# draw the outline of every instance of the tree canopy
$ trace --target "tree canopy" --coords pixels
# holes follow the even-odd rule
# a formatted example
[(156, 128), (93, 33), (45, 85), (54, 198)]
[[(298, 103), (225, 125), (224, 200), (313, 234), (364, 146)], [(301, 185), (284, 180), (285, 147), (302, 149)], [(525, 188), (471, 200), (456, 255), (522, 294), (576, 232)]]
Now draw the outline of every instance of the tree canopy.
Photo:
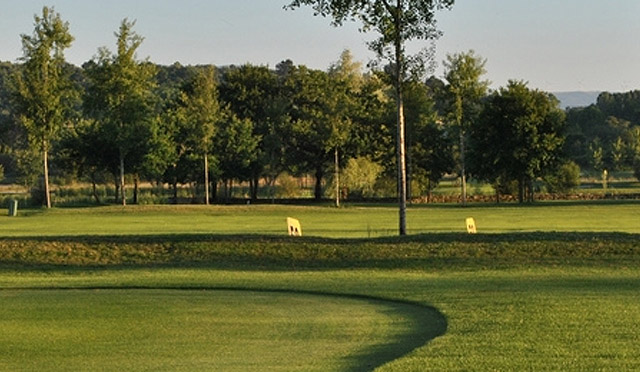
[(49, 176), (48, 155), (50, 148), (50, 142), (59, 131), (68, 117), (70, 105), (68, 101), (73, 97), (74, 90), (69, 78), (65, 73), (65, 68), (64, 50), (70, 46), (74, 39), (69, 32), (69, 26), (53, 8), (44, 7), (41, 16), (34, 16), (34, 31), (32, 35), (22, 35), (23, 58), (24, 66), (15, 76), (17, 91), (15, 95), (15, 109), (20, 121), (26, 128), (30, 141), (42, 154), (44, 182), (44, 202), (47, 207), (51, 207)]

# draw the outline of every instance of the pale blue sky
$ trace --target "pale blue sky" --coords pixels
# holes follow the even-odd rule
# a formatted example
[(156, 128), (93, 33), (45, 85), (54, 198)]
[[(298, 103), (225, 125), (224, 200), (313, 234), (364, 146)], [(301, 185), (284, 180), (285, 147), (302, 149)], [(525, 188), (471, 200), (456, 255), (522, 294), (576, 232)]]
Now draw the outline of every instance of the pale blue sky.
[[(334, 29), (325, 18), (313, 17), (310, 9), (283, 11), (286, 0), (51, 0), (0, 0), (0, 60), (16, 61), (21, 55), (20, 34), (33, 32), (33, 14), (40, 13), (43, 5), (53, 5), (69, 24), (76, 41), (65, 54), (70, 62), (80, 64), (92, 58), (100, 45), (115, 49), (114, 33), (124, 17), (137, 20), (135, 30), (146, 38), (138, 55), (158, 63), (209, 64), (221, 65), (246, 63), (274, 65), (286, 58), (313, 68), (326, 69), (346, 47), (361, 61), (366, 62), (373, 56), (366, 48), (365, 41), (373, 37), (358, 33), (357, 23)], [(453, 10), (438, 13), (438, 24), (444, 35), (437, 43), (437, 62), (441, 63), (447, 54), (473, 49), (487, 60), (488, 77), (494, 87), (504, 86), (509, 78), (528, 81), (531, 87), (550, 91), (591, 90), (623, 91), (640, 88), (640, 0), (457, 0)], [(441, 78), (441, 67), (434, 72)]]

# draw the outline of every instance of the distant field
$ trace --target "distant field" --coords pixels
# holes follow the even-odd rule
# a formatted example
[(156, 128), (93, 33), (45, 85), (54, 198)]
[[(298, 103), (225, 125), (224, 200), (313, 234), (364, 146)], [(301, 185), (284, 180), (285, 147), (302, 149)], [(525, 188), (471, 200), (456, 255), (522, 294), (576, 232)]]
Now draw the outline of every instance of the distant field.
[[(89, 208), (59, 208), (48, 211), (40, 209), (20, 210), (18, 218), (10, 218), (4, 213), (0, 217), (0, 236), (118, 235), (194, 234), (255, 235), (286, 235), (286, 216), (300, 219), (304, 235), (324, 237), (369, 237), (392, 236), (397, 234), (397, 208), (392, 205), (370, 206), (351, 206), (339, 209), (327, 206), (314, 207), (253, 205), (249, 206), (113, 206)], [(454, 232), (465, 232), (465, 218), (474, 217), (480, 233), (548, 231), (580, 231), (587, 232), (610, 231), (640, 233), (640, 201), (586, 203), (557, 202), (537, 203), (532, 206), (480, 204), (464, 208), (458, 205), (423, 205), (410, 207), (408, 211), (408, 230), (410, 234)]]

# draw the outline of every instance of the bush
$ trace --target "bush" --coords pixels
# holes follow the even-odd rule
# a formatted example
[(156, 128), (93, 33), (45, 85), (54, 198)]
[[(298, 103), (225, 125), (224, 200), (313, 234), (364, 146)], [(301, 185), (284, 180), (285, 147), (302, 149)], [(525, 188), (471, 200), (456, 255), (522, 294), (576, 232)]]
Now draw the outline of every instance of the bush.
[(284, 173), (278, 177), (277, 182), (276, 197), (281, 198), (295, 198), (301, 196), (301, 189), (299, 184), (297, 180), (293, 177), (286, 173)]
[(371, 197), (375, 195), (375, 190), (376, 182), (383, 170), (383, 167), (379, 164), (365, 157), (359, 157), (361, 158), (350, 159), (346, 167), (344, 168), (342, 178), (342, 183), (348, 190), (350, 195), (358, 197)]
[(634, 161), (633, 167), (634, 175), (636, 178), (637, 179), (640, 181), (640, 157), (636, 157)]
[(548, 191), (552, 193), (567, 193), (577, 188), (580, 184), (580, 168), (574, 161), (567, 161), (558, 167), (558, 169), (553, 173), (547, 176), (544, 180)]

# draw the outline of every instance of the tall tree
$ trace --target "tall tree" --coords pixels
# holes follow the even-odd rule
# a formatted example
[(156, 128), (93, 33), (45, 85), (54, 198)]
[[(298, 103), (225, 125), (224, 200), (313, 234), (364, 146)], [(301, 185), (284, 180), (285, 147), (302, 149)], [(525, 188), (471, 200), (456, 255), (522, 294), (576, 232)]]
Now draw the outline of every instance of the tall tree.
[(338, 84), (342, 89), (333, 91), (338, 95), (334, 98), (334, 104), (330, 106), (329, 119), (332, 122), (334, 129), (331, 141), (334, 148), (334, 166), (335, 206), (340, 207), (340, 151), (348, 142), (352, 126), (352, 119), (350, 114), (355, 106), (357, 96), (360, 92), (364, 78), (362, 72), (362, 64), (353, 60), (353, 56), (349, 50), (345, 50), (341, 55), (339, 60), (330, 66), (328, 73), (330, 79), (333, 80), (333, 84)]
[(89, 82), (88, 93), (85, 99), (85, 108), (100, 124), (103, 135), (108, 136), (113, 147), (117, 148), (119, 168), (118, 185), (122, 204), (126, 206), (125, 174), (127, 170), (139, 168), (148, 153), (148, 149), (154, 132), (152, 126), (154, 122), (154, 101), (153, 90), (155, 86), (154, 78), (157, 67), (147, 62), (136, 60), (136, 51), (144, 39), (133, 31), (134, 23), (124, 18), (117, 33), (117, 54), (112, 54), (107, 48), (101, 48), (96, 60), (88, 64), (86, 70)]
[(258, 145), (260, 141), (260, 137), (254, 135), (253, 122), (248, 119), (240, 119), (232, 113), (224, 112), (223, 118), (219, 122), (219, 126), (214, 139), (214, 147), (222, 178), (226, 186), (227, 198), (232, 196), (232, 184), (233, 180), (246, 181), (250, 179), (252, 175), (251, 165), (255, 162), (258, 155)]
[(69, 32), (69, 24), (61, 19), (60, 14), (55, 12), (53, 8), (44, 7), (41, 16), (34, 16), (34, 31), (32, 35), (21, 35), (22, 41), (24, 66), (16, 76), (17, 93), (15, 97), (16, 103), (15, 108), (20, 121), (26, 127), (31, 143), (42, 153), (42, 161), (44, 181), (44, 200), (47, 208), (51, 208), (51, 202), (49, 182), (49, 165), (48, 156), (51, 141), (64, 125), (70, 107), (69, 100), (74, 94), (74, 90), (69, 78), (65, 73), (64, 50), (70, 46), (74, 39)]
[(264, 177), (268, 185), (272, 186), (278, 176), (284, 169), (284, 142), (282, 136), (284, 129), (288, 122), (288, 103), (282, 92), (282, 79), (278, 78), (277, 74), (266, 66), (256, 66), (247, 64), (242, 66), (229, 68), (222, 77), (220, 87), (221, 100), (229, 105), (229, 109), (240, 119), (250, 120), (253, 124), (254, 136), (260, 139), (258, 150), (259, 154), (251, 165), (252, 175), (250, 182), (251, 200), (257, 199), (258, 186), (260, 178)]
[(345, 105), (347, 101), (347, 91), (345, 82), (330, 78), (328, 73), (318, 70), (312, 70), (300, 65), (290, 73), (286, 84), (292, 95), (293, 108), (291, 112), (292, 120), (290, 134), (286, 139), (289, 159), (293, 167), (297, 167), (299, 172), (313, 172), (315, 179), (314, 195), (316, 200), (322, 199), (322, 182), (325, 176), (327, 166), (335, 161), (336, 150), (346, 142), (351, 124)]
[(399, 235), (406, 235), (407, 180), (405, 145), (405, 130), (403, 96), (403, 85), (408, 70), (413, 66), (421, 69), (425, 64), (425, 59), (430, 57), (430, 53), (421, 53), (410, 58), (406, 52), (405, 46), (408, 41), (415, 40), (432, 40), (439, 37), (440, 33), (435, 26), (435, 10), (450, 8), (455, 0), (298, 0), (294, 0), (286, 7), (292, 9), (305, 5), (311, 6), (317, 14), (331, 17), (333, 25), (340, 26), (345, 22), (357, 19), (362, 22), (362, 31), (375, 31), (381, 37), (369, 43), (369, 47), (381, 58), (386, 58), (393, 64), (393, 79), (396, 92), (397, 114), (397, 152), (399, 215)]
[[(451, 137), (443, 123), (442, 117), (437, 112), (433, 95), (426, 84), (419, 82), (412, 82), (405, 87), (406, 92), (405, 99), (408, 134), (407, 139), (409, 158), (408, 167), (410, 184), (412, 180), (424, 181), (429, 198), (432, 189), (436, 187), (444, 174), (453, 171), (453, 153)], [(413, 194), (411, 188), (408, 194)]]
[(564, 140), (565, 116), (563, 111), (559, 109), (557, 100), (550, 94), (528, 88), (525, 83), (518, 81), (510, 81), (507, 87), (500, 90), (489, 97), (480, 119), (471, 129), (474, 149), (475, 172), (482, 178), (492, 183), (498, 180), (502, 182), (514, 181), (518, 182), (519, 201), (524, 202), (526, 195), (529, 201), (533, 201), (533, 191), (532, 184), (535, 179), (554, 169), (558, 162)]
[(219, 118), (220, 111), (219, 107), (217, 85), (215, 79), (215, 71), (213, 67), (209, 67), (200, 71), (194, 80), (180, 96), (181, 105), (180, 110), (180, 116), (184, 123), (183, 127), (187, 132), (187, 143), (191, 147), (193, 152), (202, 156), (204, 165), (203, 171), (204, 177), (203, 177), (205, 193), (205, 204), (210, 205), (209, 178), (209, 151), (212, 145), (212, 141), (215, 131), (215, 125)]
[(467, 183), (466, 146), (469, 128), (477, 119), (482, 108), (482, 99), (486, 96), (490, 82), (481, 78), (486, 72), (485, 67), (486, 61), (471, 51), (463, 53), (448, 55), (444, 64), (445, 70), (445, 78), (449, 84), (446, 86), (449, 97), (448, 112), (458, 134), (459, 142), (458, 157), (459, 161), (461, 185), (462, 203), (466, 206), (467, 194)]

